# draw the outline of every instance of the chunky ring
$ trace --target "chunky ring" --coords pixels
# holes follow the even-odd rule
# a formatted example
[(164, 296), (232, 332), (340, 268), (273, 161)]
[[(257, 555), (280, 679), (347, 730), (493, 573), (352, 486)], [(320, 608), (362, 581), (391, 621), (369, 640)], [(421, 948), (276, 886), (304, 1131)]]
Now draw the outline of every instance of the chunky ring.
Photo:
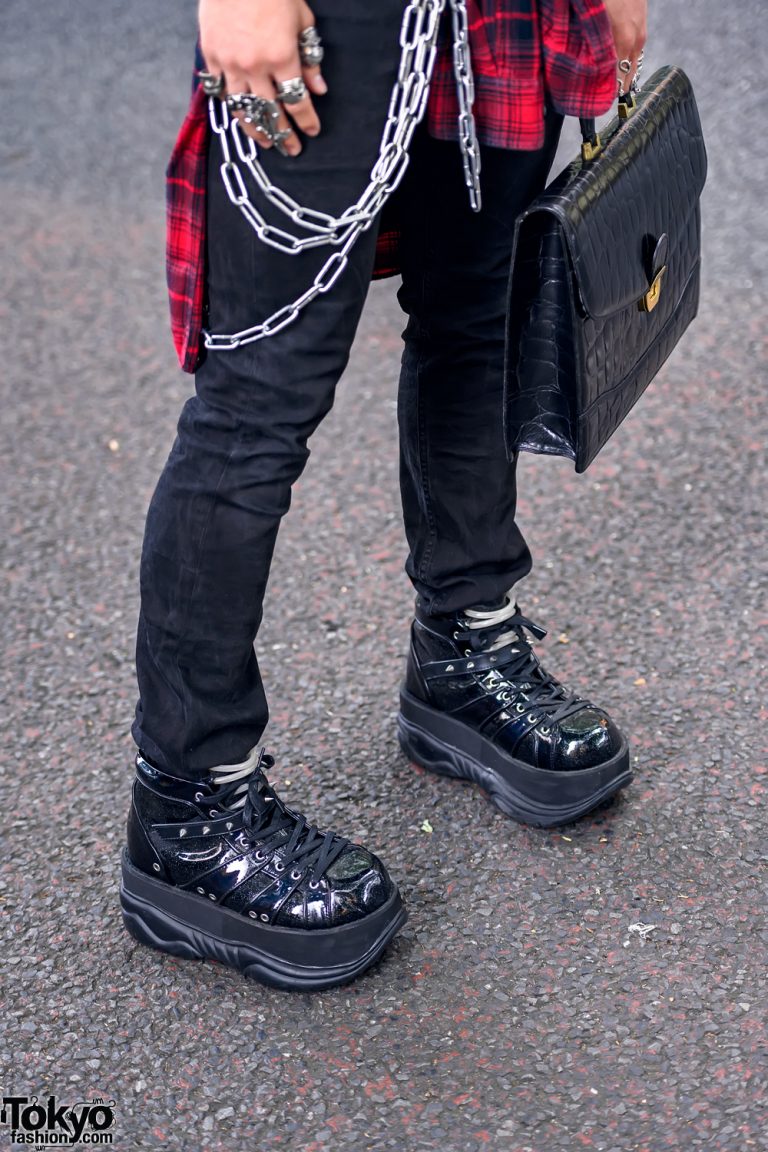
[(280, 116), (280, 106), (278, 102), (252, 93), (234, 93), (227, 97), (226, 102), (230, 112), (244, 112), (244, 123), (251, 125), (282, 153), (287, 154), (283, 143), (291, 134), (290, 130), (282, 130), (277, 127)]
[(307, 97), (308, 90), (301, 76), (276, 83), (277, 99), (285, 105), (292, 105), (297, 104)]
[(298, 38), (299, 52), (302, 64), (308, 67), (319, 66), (324, 58), (324, 52), (320, 35), (314, 25), (302, 30)]
[(197, 75), (201, 83), (202, 88), (206, 95), (216, 97), (220, 96), (224, 90), (225, 80), (223, 74), (216, 74), (203, 70), (198, 70)]
[[(629, 89), (632, 94), (638, 94), (640, 90), (639, 78), (643, 68), (644, 58), (644, 48), (639, 54), (636, 63), (635, 74)], [(624, 95), (624, 76), (629, 73), (632, 67), (632, 61), (629, 59), (623, 59), (617, 62), (618, 71), (623, 74), (619, 77), (618, 86), (619, 95)]]
[(280, 109), (278, 103), (265, 97), (251, 93), (233, 93), (227, 96), (226, 102), (230, 111), (235, 112), (241, 111), (245, 113), (246, 122), (263, 122), (267, 124), (277, 120), (280, 114)]

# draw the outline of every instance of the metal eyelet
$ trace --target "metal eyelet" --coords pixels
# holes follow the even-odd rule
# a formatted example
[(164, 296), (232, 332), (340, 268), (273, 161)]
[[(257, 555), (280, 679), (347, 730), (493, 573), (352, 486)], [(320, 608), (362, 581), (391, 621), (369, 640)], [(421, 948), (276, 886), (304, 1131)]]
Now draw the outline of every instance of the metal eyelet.
[(548, 726), (542, 726), (540, 729), (540, 733), (543, 735), (547, 735), (551, 734), (552, 728)]
[(205, 889), (201, 887), (197, 887), (196, 890), (198, 894), (205, 895)]
[(292, 880), (297, 881), (301, 879), (302, 873), (297, 871), (293, 871), (289, 874)]
[(530, 723), (536, 723), (539, 721), (540, 717), (530, 712), (526, 718)]
[(160, 872), (161, 868), (160, 864), (155, 862), (154, 864), (153, 862), (153, 870), (156, 872)]
[(258, 915), (255, 911), (249, 911), (248, 915), (251, 919), (252, 918), (256, 919)]
[(209, 811), (209, 815), (218, 815), (218, 810), (212, 807)]
[(263, 861), (267, 859), (267, 854), (260, 851), (257, 851), (254, 855), (254, 859), (259, 862)]
[(276, 872), (280, 873), (285, 871), (285, 865), (279, 861), (275, 861), (274, 866)]
[(195, 792), (194, 797), (195, 801), (200, 801), (204, 799), (204, 794), (201, 792)]
[(215, 894), (211, 893), (209, 893), (209, 899), (210, 899), (215, 902), (216, 898)]
[(472, 655), (472, 649), (465, 649), (463, 654), (467, 657)]
[(525, 704), (518, 703), (514, 706), (516, 711), (521, 714), (525, 712), (526, 708)]
[(453, 633), (453, 637), (454, 639), (458, 639), (460, 638), (460, 634), (458, 631), (454, 631)]
[(315, 890), (319, 888), (321, 883), (313, 881), (309, 881), (309, 888), (313, 890)]
[(260, 918), (263, 922), (267, 922), (269, 921), (269, 917), (267, 914), (263, 913), (261, 915), (260, 913)]

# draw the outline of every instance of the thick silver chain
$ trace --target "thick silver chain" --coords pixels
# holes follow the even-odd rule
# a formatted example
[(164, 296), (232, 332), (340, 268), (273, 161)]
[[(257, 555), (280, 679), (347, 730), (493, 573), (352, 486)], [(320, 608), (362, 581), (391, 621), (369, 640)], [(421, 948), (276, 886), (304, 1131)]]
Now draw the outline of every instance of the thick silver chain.
[[(424, 117), (436, 55), (440, 20), (447, 3), (452, 8), (453, 58), (459, 108), (459, 138), (466, 182), (473, 211), (481, 210), (480, 156), (472, 110), (474, 91), (465, 0), (410, 0), (405, 10), (400, 33), (401, 58), (388, 109), (378, 157), (371, 171), (370, 182), (356, 202), (337, 217), (303, 206), (271, 181), (259, 160), (256, 143), (243, 132), (237, 119), (230, 117), (226, 103), (214, 97), (209, 98), (209, 114), (212, 131), (219, 137), (223, 160), (219, 170), (228, 196), (264, 243), (283, 252), (294, 255), (311, 248), (329, 245), (335, 249), (304, 293), (257, 325), (232, 334), (204, 333), (206, 349), (229, 350), (273, 335), (292, 323), (314, 298), (331, 290), (347, 266), (351, 249), (361, 234), (372, 225), (382, 207), (403, 179), (409, 160), (408, 150), (414, 131)], [(265, 199), (307, 234), (299, 236), (268, 222), (252, 202), (240, 166), (246, 170)]]

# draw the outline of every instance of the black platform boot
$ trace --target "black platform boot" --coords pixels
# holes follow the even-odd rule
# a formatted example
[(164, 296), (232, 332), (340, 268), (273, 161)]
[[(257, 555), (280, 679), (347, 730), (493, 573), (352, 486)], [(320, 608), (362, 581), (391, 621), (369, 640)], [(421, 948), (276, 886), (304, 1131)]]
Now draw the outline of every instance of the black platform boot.
[(121, 901), (126, 927), (139, 942), (187, 958), (213, 958), (263, 982), (283, 989), (316, 990), (351, 981), (374, 963), (407, 918), (400, 895), (382, 863), (368, 851), (332, 833), (322, 833), (280, 800), (261, 771), (274, 765), (271, 758), (255, 751), (245, 763), (214, 769), (206, 782), (194, 783), (163, 774), (139, 755), (122, 870)]
[(522, 822), (544, 827), (567, 823), (584, 814), (632, 781), (628, 743), (606, 713), (589, 702), (575, 697), (541, 667), (525, 633), (542, 640), (546, 632), (521, 615), (509, 594), (498, 608), (469, 609), (452, 617), (428, 618), (418, 601), (398, 723), (401, 747), (413, 763), (436, 773), (470, 780), (480, 785), (500, 810)]

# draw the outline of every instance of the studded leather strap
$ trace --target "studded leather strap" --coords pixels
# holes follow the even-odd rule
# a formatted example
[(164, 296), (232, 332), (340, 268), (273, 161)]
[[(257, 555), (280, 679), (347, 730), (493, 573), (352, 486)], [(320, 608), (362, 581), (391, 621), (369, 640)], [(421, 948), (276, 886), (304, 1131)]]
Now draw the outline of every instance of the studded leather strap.
[(427, 681), (448, 676), (485, 672), (501, 668), (510, 662), (511, 658), (521, 654), (521, 649), (513, 645), (498, 650), (492, 653), (474, 653), (468, 657), (425, 663), (420, 666), (420, 672)]
[(154, 831), (164, 839), (180, 839), (186, 836), (195, 837), (221, 835), (225, 835), (230, 832), (236, 832), (243, 828), (243, 820), (242, 811), (225, 814), (215, 819), (205, 820), (195, 819), (186, 823), (180, 822), (153, 825)]

